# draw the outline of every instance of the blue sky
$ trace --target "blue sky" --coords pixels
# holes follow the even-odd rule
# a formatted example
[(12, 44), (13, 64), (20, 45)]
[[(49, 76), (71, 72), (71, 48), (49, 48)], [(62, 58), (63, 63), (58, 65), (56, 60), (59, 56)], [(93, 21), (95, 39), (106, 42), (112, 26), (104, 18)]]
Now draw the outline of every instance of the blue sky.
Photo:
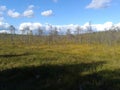
[[(11, 25), (11, 24), (17, 27), (18, 27), (23, 23), (38, 23), (43, 24), (48, 23), (54, 25), (66, 25), (75, 24), (83, 25), (87, 22), (90, 21), (94, 24), (104, 24), (107, 22), (111, 22), (114, 24), (116, 24), (120, 22), (120, 0), (0, 0), (0, 22), (3, 24), (7, 23), (7, 24)], [(0, 29), (1, 27), (3, 25), (0, 25)]]

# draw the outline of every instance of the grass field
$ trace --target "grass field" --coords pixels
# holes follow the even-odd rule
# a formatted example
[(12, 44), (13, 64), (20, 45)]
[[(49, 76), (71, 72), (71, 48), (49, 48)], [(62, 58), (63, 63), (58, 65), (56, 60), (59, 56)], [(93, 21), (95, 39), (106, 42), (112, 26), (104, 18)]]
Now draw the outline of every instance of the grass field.
[(50, 45), (44, 44), (38, 45), (36, 46), (35, 44), (31, 45), (19, 45), (21, 44), (14, 45), (5, 43), (4, 45), (2, 41), (0, 43), (0, 90), (120, 90), (120, 45), (109, 46), (107, 45), (84, 44), (80, 44), (54, 45)]

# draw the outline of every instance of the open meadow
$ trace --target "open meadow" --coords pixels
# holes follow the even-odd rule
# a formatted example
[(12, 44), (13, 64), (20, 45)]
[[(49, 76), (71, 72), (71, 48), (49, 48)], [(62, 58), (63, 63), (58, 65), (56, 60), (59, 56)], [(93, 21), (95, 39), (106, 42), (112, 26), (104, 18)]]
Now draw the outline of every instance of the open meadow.
[(78, 43), (66, 42), (68, 43), (51, 43), (47, 43), (40, 41), (43, 43), (39, 43), (38, 39), (41, 37), (29, 36), (27, 40), (28, 41), (30, 42), (26, 42), (26, 38), (28, 36), (20, 36), (18, 35), (14, 36), (14, 40), (10, 38), (13, 36), (11, 35), (1, 35), (0, 44), (0, 90), (120, 90), (120, 45), (118, 44), (109, 45), (107, 44), (83, 43), (82, 44)]

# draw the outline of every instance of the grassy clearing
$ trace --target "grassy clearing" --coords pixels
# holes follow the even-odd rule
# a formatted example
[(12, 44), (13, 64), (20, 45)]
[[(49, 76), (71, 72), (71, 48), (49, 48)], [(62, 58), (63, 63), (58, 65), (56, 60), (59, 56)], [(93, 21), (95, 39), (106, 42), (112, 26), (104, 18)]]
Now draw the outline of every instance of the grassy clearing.
[(120, 70), (120, 47), (118, 46), (112, 47), (88, 45), (68, 45), (64, 47), (60, 45), (56, 46), (51, 46), (50, 48), (46, 45), (35, 48), (37, 47), (33, 46), (27, 47), (14, 47), (14, 48), (10, 46), (5, 48), (1, 48), (0, 57), (0, 82), (1, 80), (0, 86), (1, 90), (13, 90), (11, 89), (17, 90), (21, 90), (25, 89), (30, 90), (36, 89), (34, 90), (56, 90), (54, 89), (61, 90), (79, 90), (80, 87), (84, 90), (105, 90), (103, 89), (112, 90), (119, 90), (120, 88), (120, 76), (119, 78), (120, 73), (119, 68)]
[(17, 45), (5, 44), (3, 45), (1, 41), (0, 54), (0, 90), (120, 90), (120, 46), (118, 45), (113, 46), (101, 45), (94, 45), (82, 44), (55, 45), (36, 45), (38, 46), (32, 45)]

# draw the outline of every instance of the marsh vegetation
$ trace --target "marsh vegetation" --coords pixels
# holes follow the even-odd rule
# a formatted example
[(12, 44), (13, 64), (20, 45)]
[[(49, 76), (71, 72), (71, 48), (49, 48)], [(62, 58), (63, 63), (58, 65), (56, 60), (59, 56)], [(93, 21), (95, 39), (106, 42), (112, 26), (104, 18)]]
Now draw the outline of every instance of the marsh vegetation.
[(0, 36), (0, 90), (120, 90), (120, 32), (116, 30), (114, 31), (110, 30), (112, 31), (96, 32), (92, 32), (79, 34), (79, 33), (73, 35), (68, 31), (66, 35), (60, 35), (56, 32), (51, 32), (50, 35), (37, 35), (31, 35), (33, 34), (28, 35), (2, 34)]

